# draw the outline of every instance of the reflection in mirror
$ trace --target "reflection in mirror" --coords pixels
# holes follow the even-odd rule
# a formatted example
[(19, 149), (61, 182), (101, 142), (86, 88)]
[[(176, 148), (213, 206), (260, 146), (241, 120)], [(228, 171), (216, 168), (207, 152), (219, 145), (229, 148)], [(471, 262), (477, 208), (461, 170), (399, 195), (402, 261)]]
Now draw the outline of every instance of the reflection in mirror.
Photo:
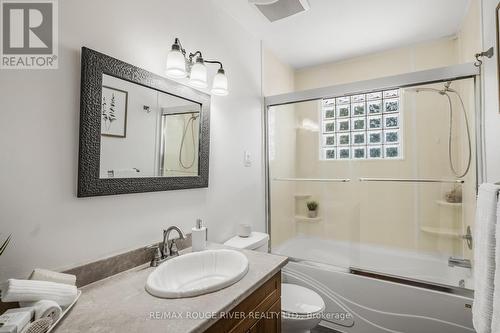
[(100, 178), (122, 178), (198, 176), (200, 116), (201, 107), (198, 103), (104, 74), (102, 88), (100, 165)]
[(199, 132), (199, 112), (193, 112), (192, 106), (182, 106), (184, 107), (166, 108), (162, 109), (163, 111), (161, 124), (162, 130), (161, 129), (162, 136), (160, 150), (163, 156), (160, 155), (160, 170), (163, 170), (162, 176), (198, 176), (198, 154)]

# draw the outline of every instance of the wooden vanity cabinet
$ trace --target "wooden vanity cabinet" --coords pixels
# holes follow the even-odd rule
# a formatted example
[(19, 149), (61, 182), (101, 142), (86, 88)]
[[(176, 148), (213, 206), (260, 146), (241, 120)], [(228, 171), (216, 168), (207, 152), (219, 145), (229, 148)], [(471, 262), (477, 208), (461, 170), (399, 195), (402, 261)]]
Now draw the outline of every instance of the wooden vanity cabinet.
[(224, 317), (220, 319), (204, 332), (208, 333), (281, 333), (281, 272), (278, 272), (239, 304)]
[(271, 317), (273, 318), (264, 318), (257, 321), (247, 332), (252, 333), (277, 333), (281, 332), (281, 301), (276, 301), (269, 310), (269, 312), (279, 314), (277, 318)]

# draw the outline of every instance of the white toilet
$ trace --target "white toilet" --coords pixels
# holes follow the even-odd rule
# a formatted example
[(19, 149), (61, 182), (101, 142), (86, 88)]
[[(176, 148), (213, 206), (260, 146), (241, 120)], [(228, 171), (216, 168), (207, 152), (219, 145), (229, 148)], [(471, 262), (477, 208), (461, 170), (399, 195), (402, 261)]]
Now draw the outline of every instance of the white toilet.
[[(281, 292), (282, 332), (287, 333), (307, 333), (321, 321), (321, 316), (325, 308), (325, 304), (321, 296), (314, 291), (304, 287), (294, 284), (282, 283)], [(249, 237), (243, 237), (235, 236), (224, 243), (224, 245), (236, 248), (253, 250), (263, 252), (267, 252), (268, 249), (269, 235), (264, 233), (256, 232), (252, 232)]]

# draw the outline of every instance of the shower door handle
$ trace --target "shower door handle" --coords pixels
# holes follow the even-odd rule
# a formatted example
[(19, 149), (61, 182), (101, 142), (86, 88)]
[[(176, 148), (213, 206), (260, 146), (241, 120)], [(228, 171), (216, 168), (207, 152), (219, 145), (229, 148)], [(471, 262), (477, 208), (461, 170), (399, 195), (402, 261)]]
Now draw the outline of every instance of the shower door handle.
[(466, 233), (466, 234), (461, 236), (461, 238), (465, 240), (467, 244), (468, 249), (471, 250), (472, 250), (473, 246), (473, 238), (470, 226), (467, 226)]
[(348, 178), (292, 178), (276, 177), (271, 180), (278, 181), (291, 181), (312, 182), (343, 182), (343, 183), (352, 181)]

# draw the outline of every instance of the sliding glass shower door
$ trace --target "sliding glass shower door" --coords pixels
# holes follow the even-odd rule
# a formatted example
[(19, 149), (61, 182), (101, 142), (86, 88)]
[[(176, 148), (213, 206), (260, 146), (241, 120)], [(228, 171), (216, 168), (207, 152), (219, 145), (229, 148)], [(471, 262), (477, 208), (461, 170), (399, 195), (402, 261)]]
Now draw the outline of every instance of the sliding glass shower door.
[(270, 107), (267, 115), (268, 135), (270, 227), (272, 251), (315, 264), (325, 264), (335, 268), (362, 274), (380, 275), (439, 285), (472, 288), (471, 271), (468, 265), (472, 256), (467, 239), (468, 227), (473, 228), (476, 185), (474, 79), (456, 80), (449, 85), (443, 83), (349, 94), (310, 101)]

